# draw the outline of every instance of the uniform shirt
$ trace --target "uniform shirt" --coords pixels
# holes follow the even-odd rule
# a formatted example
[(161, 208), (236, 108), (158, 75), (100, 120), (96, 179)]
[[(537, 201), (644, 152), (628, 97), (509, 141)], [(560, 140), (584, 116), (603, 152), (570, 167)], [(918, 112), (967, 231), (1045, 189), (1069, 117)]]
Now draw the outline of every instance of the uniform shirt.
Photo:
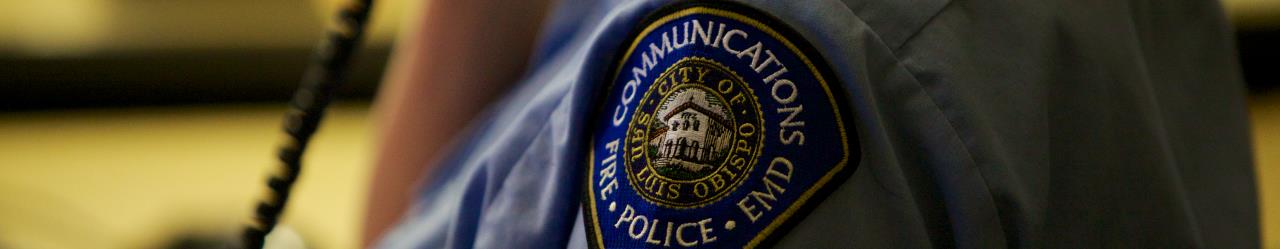
[[(794, 32), (787, 39), (818, 55), (842, 107), (848, 108), (841, 121), (853, 144), (848, 174), (813, 200), (766, 244), (786, 248), (839, 248), (1172, 247), (1247, 248), (1259, 246), (1255, 189), (1243, 98), (1243, 86), (1228, 29), (1216, 1), (1089, 1), (821, 0), (781, 1), (747, 1), (730, 4), (769, 15), (764, 25)], [(613, 89), (617, 65), (637, 30), (653, 23), (652, 14), (679, 2), (657, 0), (604, 2), (566, 1), (554, 13), (528, 76), (467, 133), (467, 137), (432, 175), (413, 211), (378, 246), (382, 248), (584, 248), (592, 244), (586, 186), (597, 127), (607, 115), (593, 115), (608, 101), (601, 98)], [(720, 247), (741, 246), (727, 239), (699, 246)]]

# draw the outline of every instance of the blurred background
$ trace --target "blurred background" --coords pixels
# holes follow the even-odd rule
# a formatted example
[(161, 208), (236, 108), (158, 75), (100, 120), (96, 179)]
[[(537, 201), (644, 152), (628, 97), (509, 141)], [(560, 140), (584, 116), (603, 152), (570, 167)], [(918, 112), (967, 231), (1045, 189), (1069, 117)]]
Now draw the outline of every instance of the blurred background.
[[(283, 136), (279, 127), (289, 98), (341, 0), (0, 0), (0, 248), (195, 248), (237, 238), (257, 199), (265, 196), (264, 178), (273, 170), (273, 149)], [(358, 248), (371, 150), (367, 111), (403, 16), (416, 9), (417, 1), (379, 0), (363, 51), (359, 52), (352, 77), (308, 151), (307, 166), (296, 188), (282, 225), (312, 248)]]
[[(253, 201), (264, 194), (262, 183), (273, 165), (272, 150), (281, 136), (278, 128), (288, 100), (339, 0), (0, 0), (0, 248), (193, 248), (235, 238), (250, 214)], [(280, 249), (305, 244), (311, 248), (358, 248), (372, 148), (368, 109), (403, 18), (415, 14), (420, 1), (381, 0), (375, 10), (370, 36), (357, 60), (352, 78), (308, 151), (307, 166), (295, 190), (282, 225), (285, 237), (272, 241)], [(1241, 61), (1245, 72), (1256, 154), (1264, 245), (1280, 249), (1280, 73), (1274, 65), (1280, 58), (1280, 0), (1224, 0), (1226, 9), (1237, 30)]]

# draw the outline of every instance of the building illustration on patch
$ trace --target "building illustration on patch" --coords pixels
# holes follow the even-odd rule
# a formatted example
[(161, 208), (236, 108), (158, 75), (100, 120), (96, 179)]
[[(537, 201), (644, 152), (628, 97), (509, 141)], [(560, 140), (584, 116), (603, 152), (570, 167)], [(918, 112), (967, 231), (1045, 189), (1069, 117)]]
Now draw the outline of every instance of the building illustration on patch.
[(715, 169), (727, 154), (732, 136), (730, 129), (733, 121), (726, 115), (728, 111), (720, 97), (699, 88), (680, 88), (669, 94), (659, 107), (652, 125), (653, 129), (650, 134), (649, 153), (654, 162), (652, 166), (660, 174), (679, 180), (697, 179), (708, 174)]
[(840, 96), (839, 82), (828, 82), (823, 60), (811, 60), (804, 49), (812, 47), (800, 40), (788, 40), (799, 36), (762, 13), (750, 12), (749, 7), (717, 8), (731, 3), (695, 1), (673, 5), (636, 34), (629, 51), (617, 56), (618, 64), (597, 107), (599, 120), (591, 126), (592, 143), (586, 160), (589, 164), (584, 181), (583, 219), (591, 248), (751, 248), (772, 246), (783, 233), (853, 171), (848, 162), (858, 162), (855, 133), (846, 131)]

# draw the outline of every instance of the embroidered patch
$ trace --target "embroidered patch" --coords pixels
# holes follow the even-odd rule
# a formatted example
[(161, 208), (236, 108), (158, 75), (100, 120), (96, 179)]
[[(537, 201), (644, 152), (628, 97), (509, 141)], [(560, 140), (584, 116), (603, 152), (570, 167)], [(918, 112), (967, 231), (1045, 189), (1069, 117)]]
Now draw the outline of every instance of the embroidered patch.
[(655, 14), (620, 57), (592, 131), (584, 206), (590, 244), (596, 248), (685, 247), (755, 247), (771, 243), (851, 172), (857, 157), (856, 136), (846, 131), (844, 101), (820, 59), (794, 32), (769, 16), (739, 5), (698, 3), (667, 7)]

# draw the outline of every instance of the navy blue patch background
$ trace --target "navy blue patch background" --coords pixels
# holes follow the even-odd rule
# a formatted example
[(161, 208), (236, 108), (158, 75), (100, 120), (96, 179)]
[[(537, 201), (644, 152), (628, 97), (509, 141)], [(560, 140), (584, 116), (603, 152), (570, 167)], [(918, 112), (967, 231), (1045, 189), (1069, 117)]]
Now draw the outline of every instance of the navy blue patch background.
[[(740, 247), (754, 240), (761, 242), (777, 236), (786, 229), (785, 220), (800, 219), (804, 212), (797, 202), (807, 192), (812, 194), (804, 205), (812, 205), (826, 195), (817, 189), (838, 184), (857, 166), (856, 136), (851, 127), (841, 127), (842, 120), (847, 119), (837, 107), (843, 106), (843, 93), (829, 76), (824, 86), (816, 75), (824, 72), (820, 63), (826, 63), (812, 53), (808, 53), (808, 63), (795, 51), (769, 33), (741, 20), (715, 14), (695, 13), (668, 20), (642, 35), (634, 45), (630, 54), (611, 70), (616, 70), (608, 91), (599, 103), (600, 112), (592, 122), (591, 160), (587, 186), (587, 230), (591, 237), (589, 244), (596, 245), (601, 240), (607, 248), (627, 248), (653, 246), (644, 243), (644, 238), (632, 239), (626, 234), (627, 224), (613, 228), (627, 204), (636, 209), (637, 213), (660, 221), (656, 232), (659, 237), (664, 235), (666, 222), (696, 222), (705, 218), (714, 218), (708, 226), (717, 240), (705, 246)], [(634, 193), (625, 172), (622, 157), (628, 125), (641, 98), (660, 74), (678, 60), (693, 56), (709, 58), (724, 65), (741, 76), (752, 89), (761, 107), (764, 123), (760, 134), (765, 136), (763, 149), (744, 183), (723, 199), (709, 205), (692, 209), (670, 209), (657, 206)], [(704, 24), (708, 21), (726, 25), (725, 30), (739, 29), (747, 33), (746, 38), (736, 37), (728, 45), (739, 51), (761, 41), (789, 70), (782, 77), (795, 83), (799, 92), (796, 102), (782, 106), (773, 98), (771, 85), (763, 81), (776, 67), (767, 67), (758, 73), (750, 67), (751, 59), (748, 55), (740, 58), (723, 49), (705, 46), (696, 35), (692, 44), (667, 54), (642, 79), (620, 126), (612, 123), (615, 107), (622, 103), (623, 86), (632, 78), (631, 68), (642, 64), (641, 54), (649, 52), (648, 44), (653, 43), (661, 47), (664, 32), (672, 32), (672, 27), (683, 33), (683, 23), (694, 20)], [(772, 209), (766, 210), (753, 200), (747, 200), (765, 213), (753, 223), (739, 209), (736, 203), (753, 190), (764, 191), (763, 177), (774, 157), (785, 157), (793, 163), (794, 171), (789, 183), (783, 183), (787, 191), (780, 194)], [(778, 125), (787, 116), (777, 108), (800, 106), (804, 107), (797, 120), (804, 120), (804, 145), (781, 143)], [(615, 140), (620, 142), (616, 172), (619, 188), (603, 200), (601, 193), (601, 161), (611, 155), (604, 145)], [(801, 37), (793, 35), (778, 23), (766, 16), (753, 15), (734, 9), (736, 13), (769, 27), (800, 49), (809, 49)], [(734, 230), (726, 230), (724, 224), (728, 219), (737, 222)], [(822, 186), (814, 185), (825, 176), (832, 177)], [(756, 237), (771, 226), (774, 231), (767, 236)], [(842, 164), (844, 172), (834, 172), (834, 168)], [(608, 209), (613, 201), (617, 206), (613, 212)], [(786, 90), (780, 89), (779, 95), (787, 95)], [(781, 218), (790, 209), (795, 212)], [(679, 13), (683, 7), (669, 13)]]

